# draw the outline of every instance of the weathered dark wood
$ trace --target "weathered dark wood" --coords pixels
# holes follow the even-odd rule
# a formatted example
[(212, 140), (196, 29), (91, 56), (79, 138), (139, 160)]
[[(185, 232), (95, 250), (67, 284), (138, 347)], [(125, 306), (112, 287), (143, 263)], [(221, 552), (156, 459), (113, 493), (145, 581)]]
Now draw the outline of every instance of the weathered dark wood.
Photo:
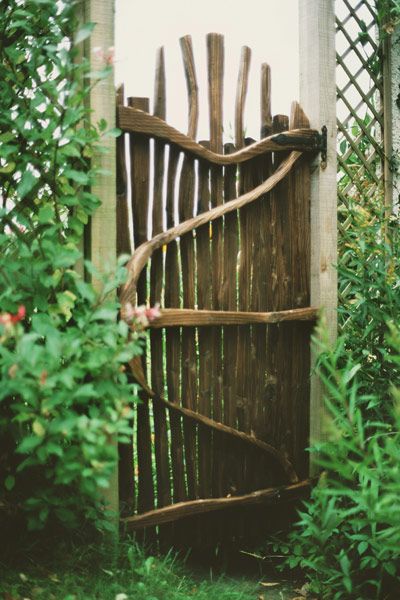
[[(275, 187), (281, 181), (282, 181), (302, 155), (298, 152), (292, 152), (288, 158), (284, 160), (275, 172), (263, 183), (254, 189), (242, 195), (235, 199), (217, 206), (169, 229), (154, 237), (134, 251), (133, 255), (127, 265), (128, 275), (127, 281), (122, 290), (121, 300), (122, 304), (122, 313), (123, 315), (124, 304), (135, 299), (137, 280), (143, 268), (155, 250), (200, 227), (222, 218), (226, 214), (239, 209), (255, 200)], [(170, 155), (174, 156), (174, 149), (170, 149)], [(209, 225), (210, 234), (212, 231)]]
[[(117, 220), (117, 255), (132, 253), (129, 226), (128, 191), (126, 159), (125, 137), (123, 133), (117, 140), (116, 145), (116, 174), (117, 196), (116, 216)], [(122, 515), (132, 513), (135, 508), (135, 479), (133, 475), (134, 471), (134, 454), (133, 450), (134, 438), (134, 418), (130, 420), (131, 433), (129, 442), (118, 446), (119, 460), (119, 495), (120, 511)], [(116, 106), (123, 105), (124, 101), (124, 86), (120, 85), (117, 90), (116, 97)]]
[(320, 140), (318, 131), (310, 129), (290, 131), (284, 134), (275, 135), (257, 142), (247, 148), (243, 148), (231, 155), (225, 155), (220, 152), (208, 150), (184, 134), (154, 116), (138, 110), (133, 110), (128, 107), (119, 106), (118, 111), (118, 125), (123, 131), (137, 133), (152, 137), (161, 139), (178, 146), (181, 150), (208, 161), (212, 164), (219, 165), (236, 164), (241, 163), (268, 152), (277, 152), (291, 150), (306, 152), (318, 152)]
[(279, 487), (257, 490), (245, 495), (206, 499), (200, 499), (193, 501), (178, 503), (163, 509), (153, 511), (139, 515), (125, 518), (123, 521), (131, 530), (174, 521), (187, 517), (191, 517), (197, 514), (202, 514), (214, 511), (219, 511), (228, 508), (270, 503), (274, 501), (284, 501), (301, 497), (310, 490), (311, 484), (311, 480), (304, 480), (298, 483), (283, 487)]
[[(134, 247), (136, 248), (146, 241), (148, 237), (147, 233), (149, 202), (149, 140), (141, 135), (130, 135), (132, 210), (134, 225)], [(140, 513), (154, 508), (154, 488), (152, 462), (152, 446), (148, 395), (141, 393), (141, 401), (137, 407), (137, 435), (138, 479), (138, 495), (137, 508)], [(137, 304), (142, 304), (146, 302), (147, 296), (146, 269), (143, 269), (137, 284)], [(149, 111), (149, 99), (132, 97), (127, 99), (130, 106), (142, 110)], [(144, 355), (142, 359), (144, 365), (146, 360)]]
[[(184, 468), (182, 422), (179, 416), (175, 413), (170, 411), (171, 443), (172, 470), (173, 480), (173, 496), (174, 502), (179, 502), (187, 498), (185, 482)], [(173, 402), (179, 402), (180, 396), (180, 348), (181, 338), (179, 329), (166, 331), (166, 365), (168, 397)], [(178, 243), (174, 241), (166, 247), (165, 270), (165, 306), (175, 308), (180, 306), (180, 299), (179, 295), (180, 279), (178, 260)], [(179, 154), (177, 150), (170, 146), (169, 153), (167, 188), (167, 227), (171, 227), (174, 223), (175, 203), (175, 184)]]
[[(250, 327), (238, 329), (237, 338), (237, 352), (235, 364), (237, 401), (236, 399), (237, 427), (246, 433), (250, 433), (250, 424), (247, 418), (249, 397), (248, 396), (251, 378), (248, 378), (250, 357)], [(250, 302), (249, 304), (251, 282), (250, 259), (251, 255), (250, 246), (253, 241), (249, 234), (249, 223), (247, 210), (243, 208), (239, 213), (240, 257), (238, 265), (238, 307), (240, 311), (250, 311)], [(236, 148), (239, 150), (245, 146), (244, 131), (244, 113), (247, 94), (249, 69), (250, 69), (251, 53), (247, 48), (242, 48), (236, 91), (235, 114), (235, 136)], [(238, 473), (237, 486), (239, 493), (248, 492), (246, 467), (247, 463), (246, 456), (243, 454), (238, 457)], [(239, 195), (251, 189), (248, 178), (249, 168), (247, 163), (239, 165), (239, 177), (238, 181)]]
[[(207, 35), (208, 81), (210, 142), (210, 150), (221, 155), (223, 149), (223, 87), (224, 65), (224, 37), (220, 34), (211, 33)], [(212, 305), (214, 309), (220, 309), (221, 303), (221, 285), (223, 274), (223, 224), (221, 219), (211, 225)], [(221, 331), (218, 327), (211, 330), (212, 340), (211, 356), (212, 366), (212, 393), (213, 415), (215, 420), (221, 421), (223, 401), (222, 372), (222, 344)], [(221, 487), (221, 476), (223, 460), (220, 440), (213, 437), (212, 492), (213, 496), (220, 496), (222, 492)], [(210, 174), (211, 206), (217, 207), (223, 204), (223, 174), (222, 167), (212, 166)]]
[[(211, 271), (209, 267), (211, 262), (210, 229), (209, 223), (206, 224), (196, 230), (197, 266), (197, 301), (199, 309), (210, 310), (212, 305), (211, 292)], [(212, 353), (212, 346), (213, 342), (211, 333), (208, 328), (199, 328), (198, 333), (199, 355), (199, 391), (198, 407), (199, 413), (207, 417), (211, 417), (211, 404), (212, 400), (211, 387)], [(204, 498), (211, 495), (211, 474), (212, 456), (211, 431), (202, 428), (199, 432), (199, 495)], [(208, 211), (210, 207), (209, 166), (203, 161), (199, 161), (198, 170), (198, 210), (200, 214)], [(208, 142), (201, 142), (202, 145), (208, 145)]]
[[(166, 410), (160, 403), (154, 402), (153, 409), (157, 488), (157, 508), (171, 504), (171, 497), (170, 469), (168, 451), (168, 430)], [(154, 171), (153, 194), (152, 227), (152, 236), (160, 233), (163, 229), (163, 192), (165, 161), (165, 143), (156, 140), (154, 144)], [(151, 373), (152, 389), (158, 394), (162, 394), (164, 390), (163, 355), (163, 340), (161, 331), (152, 331), (150, 335), (151, 355)], [(165, 119), (166, 113), (166, 87), (164, 49), (160, 48), (157, 53), (154, 98), (154, 114), (159, 117)], [(153, 254), (151, 262), (150, 281), (150, 304), (153, 306), (161, 301), (163, 285), (163, 254), (161, 249)]]
[[(129, 230), (128, 186), (127, 181), (126, 155), (125, 146), (125, 135), (123, 134), (117, 138), (116, 145), (117, 156), (116, 167), (117, 201), (116, 213), (117, 219), (117, 255), (132, 253), (131, 238)], [(116, 107), (124, 105), (124, 87), (123, 84), (118, 87), (116, 95)]]
[[(242, 325), (274, 323), (279, 323), (283, 321), (308, 321), (315, 322), (318, 315), (318, 310), (310, 307), (272, 312), (265, 312), (257, 311), (251, 312), (239, 311), (188, 309), (162, 309), (160, 317), (150, 323), (149, 327), (153, 329), (168, 327), (192, 327), (199, 326), (204, 327), (222, 325)], [(231, 297), (231, 307), (236, 299), (232, 297), (235, 289), (232, 285), (233, 291), (229, 290)]]
[[(182, 332), (181, 361), (182, 385), (182, 405), (192, 410), (197, 410), (197, 370), (195, 328), (185, 328)], [(188, 118), (188, 137), (195, 139), (197, 131), (198, 109), (197, 84), (194, 61), (192, 43), (190, 36), (185, 36), (181, 41), (182, 54), (186, 77), (188, 96), (189, 113)], [(183, 306), (190, 309), (195, 307), (195, 252), (193, 234), (191, 232), (180, 239), (180, 251), (182, 278)], [(180, 221), (185, 221), (193, 216), (195, 203), (195, 191), (194, 187), (195, 169), (194, 159), (184, 155), (181, 169), (179, 191), (178, 208)], [(193, 499), (197, 497), (196, 457), (196, 431), (192, 423), (184, 422), (185, 457), (188, 491), (188, 498)]]
[[(224, 222), (224, 266), (222, 290), (222, 307), (227, 317), (227, 312), (234, 312), (233, 317), (237, 318), (237, 283), (236, 285), (239, 244), (238, 216), (236, 211), (226, 215)], [(236, 427), (237, 414), (236, 405), (236, 379), (234, 369), (236, 360), (237, 338), (237, 327), (231, 326), (223, 328), (223, 359), (224, 423), (232, 427)], [(227, 442), (224, 451), (225, 458), (223, 466), (222, 481), (222, 495), (236, 494), (239, 463), (237, 455), (240, 450), (235, 442)], [(237, 198), (237, 187), (236, 183), (237, 171), (237, 165), (224, 167), (224, 202)], [(224, 148), (225, 154), (233, 153), (235, 149), (234, 144), (225, 144)]]
[[(121, 317), (127, 317), (126, 302), (161, 302), (161, 316), (150, 323), (151, 362), (135, 357), (129, 365), (142, 390), (143, 404), (138, 409), (139, 514), (125, 521), (134, 530), (162, 524), (158, 539), (178, 546), (207, 545), (237, 536), (255, 534), (274, 519), (272, 511), (266, 520), (256, 505), (274, 496), (277, 488), (305, 477), (308, 409), (308, 351), (311, 328), (317, 317), (317, 310), (309, 305), (309, 186), (307, 160), (301, 156), (317, 149), (319, 139), (297, 105), (293, 107), (289, 130), (287, 117), (271, 117), (271, 73), (267, 64), (261, 70), (261, 142), (245, 138), (244, 110), (248, 84), (251, 51), (246, 47), (242, 49), (236, 95), (235, 122), (235, 144), (223, 144), (223, 36), (209, 33), (207, 41), (210, 142), (196, 142), (199, 109), (198, 92), (191, 36), (180, 39), (188, 93), (188, 130), (185, 136), (165, 123), (165, 69), (162, 49), (157, 58), (154, 116), (146, 111), (123, 107), (118, 112), (120, 122), (130, 133), (133, 155), (132, 207), (135, 251), (128, 265), (128, 280), (121, 293)], [(152, 216), (148, 215), (148, 163), (150, 138), (154, 138), (154, 171)], [(244, 520), (236, 523), (236, 513), (226, 510), (221, 519), (216, 511), (226, 506), (254, 506), (254, 510), (243, 509)], [(149, 398), (153, 404), (155, 465), (151, 458)], [(157, 510), (144, 508), (143, 501), (149, 501), (148, 481), (157, 492)], [(157, 468), (149, 480), (149, 465)], [(187, 516), (190, 521), (174, 523)]]

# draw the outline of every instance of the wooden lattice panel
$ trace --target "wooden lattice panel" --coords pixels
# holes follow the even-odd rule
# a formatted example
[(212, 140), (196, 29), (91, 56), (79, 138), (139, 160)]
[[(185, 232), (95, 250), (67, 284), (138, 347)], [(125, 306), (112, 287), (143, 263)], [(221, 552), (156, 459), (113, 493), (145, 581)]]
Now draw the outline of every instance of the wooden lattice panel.
[[(348, 197), (375, 193), (381, 181), (383, 153), (383, 92), (382, 69), (377, 29), (377, 17), (375, 9), (375, 3), (370, 0), (336, 0), (337, 99), (338, 131), (338, 190), (342, 211), (346, 207)], [(345, 228), (346, 224), (342, 219), (341, 226)]]

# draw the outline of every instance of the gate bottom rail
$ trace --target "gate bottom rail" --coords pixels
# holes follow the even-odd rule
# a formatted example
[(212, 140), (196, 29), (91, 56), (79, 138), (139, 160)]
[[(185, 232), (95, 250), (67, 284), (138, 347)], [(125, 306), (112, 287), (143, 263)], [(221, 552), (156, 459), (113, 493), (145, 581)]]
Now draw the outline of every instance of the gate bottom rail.
[(216, 498), (203, 499), (181, 502), (164, 507), (121, 519), (122, 523), (124, 524), (131, 530), (139, 529), (151, 526), (156, 526), (167, 523), (176, 521), (186, 517), (222, 510), (226, 508), (233, 508), (250, 505), (266, 503), (271, 503), (278, 500), (293, 500), (298, 498), (310, 489), (313, 482), (310, 478), (294, 484), (285, 486), (262, 489), (240, 496), (232, 496)]

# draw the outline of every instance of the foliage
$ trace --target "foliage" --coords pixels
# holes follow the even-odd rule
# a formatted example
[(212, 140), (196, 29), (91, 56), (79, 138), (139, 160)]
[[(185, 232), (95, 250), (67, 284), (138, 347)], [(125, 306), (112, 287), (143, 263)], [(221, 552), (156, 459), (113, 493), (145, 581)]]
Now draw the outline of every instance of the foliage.
[(0, 571), (0, 596), (3, 591), (7, 598), (23, 598), (28, 597), (32, 600), (47, 600), (52, 597), (61, 600), (131, 600), (187, 600), (192, 597), (201, 600), (245, 600), (256, 597), (257, 582), (245, 582), (239, 579), (218, 578), (214, 579), (208, 573), (203, 576), (200, 572), (195, 578), (171, 553), (164, 557), (146, 556), (139, 547), (128, 542), (120, 544), (118, 560), (108, 561), (109, 549), (99, 549), (92, 547), (81, 547), (79, 556), (76, 552), (69, 554), (63, 552), (60, 562), (53, 561), (40, 570), (34, 565), (20, 565), (11, 569)]
[[(128, 342), (128, 325), (117, 320), (118, 308), (114, 293), (126, 274), (120, 262), (114, 275), (100, 276), (86, 261), (86, 278), (80, 277), (76, 264), (81, 258), (80, 250), (85, 226), (100, 202), (89, 190), (96, 175), (95, 152), (102, 151), (99, 142), (104, 135), (117, 135), (117, 131), (107, 131), (106, 123), (91, 124), (87, 96), (93, 81), (110, 75), (112, 68), (107, 59), (101, 72), (90, 74), (88, 60), (79, 61), (79, 46), (95, 26), (89, 23), (76, 32), (75, 2), (47, 0), (0, 0), (0, 294), (0, 526), (5, 527), (15, 515), (33, 530), (55, 524), (74, 528), (82, 518), (100, 525), (103, 494), (116, 463), (115, 435), (122, 441), (127, 431), (135, 391), (124, 370), (124, 363), (140, 350), (138, 335)], [(91, 276), (97, 281), (95, 286), (90, 281)]]
[(305, 570), (313, 592), (326, 599), (372, 599), (398, 597), (390, 593), (400, 588), (400, 530), (398, 526), (400, 515), (400, 409), (400, 334), (397, 327), (400, 310), (399, 282), (400, 278), (398, 225), (396, 217), (386, 218), (381, 197), (349, 199), (346, 228), (340, 241), (339, 279), (343, 302), (339, 309), (340, 335), (335, 348), (321, 347), (318, 370), (324, 383), (326, 404), (329, 420), (327, 424), (328, 441), (312, 447), (324, 472), (300, 515), (300, 519), (283, 550), (290, 555), (285, 563), (292, 568), (299, 566)]
[[(346, 366), (341, 366), (343, 348), (339, 345), (335, 352), (326, 353), (321, 356), (321, 375), (327, 390), (326, 403), (330, 420), (328, 428), (329, 441), (313, 448), (319, 453), (319, 461), (324, 471), (307, 504), (294, 531), (290, 534), (291, 554), (286, 563), (291, 567), (300, 566), (305, 570), (311, 583), (311, 590), (322, 598), (363, 600), (388, 597), (400, 587), (400, 461), (400, 392), (397, 387), (392, 390), (394, 399), (385, 422), (373, 420), (371, 405), (375, 406), (381, 398), (375, 393), (364, 395), (358, 378), (359, 366), (349, 357)], [(400, 364), (400, 332), (392, 325), (389, 339), (395, 351), (391, 359), (396, 366)]]

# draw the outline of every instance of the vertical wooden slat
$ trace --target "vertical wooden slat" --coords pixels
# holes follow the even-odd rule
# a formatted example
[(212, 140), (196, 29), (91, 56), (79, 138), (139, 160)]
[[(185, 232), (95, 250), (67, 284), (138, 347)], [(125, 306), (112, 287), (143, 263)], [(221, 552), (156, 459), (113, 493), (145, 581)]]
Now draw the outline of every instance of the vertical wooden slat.
[[(211, 271), (209, 267), (211, 263), (210, 232), (209, 224), (199, 227), (196, 233), (197, 265), (197, 303), (199, 309), (211, 309), (212, 305), (211, 290)], [(209, 327), (198, 329), (199, 361), (199, 391), (198, 409), (200, 413), (206, 416), (211, 416), (211, 371), (213, 367), (212, 359), (213, 337)], [(199, 496), (203, 498), (211, 497), (212, 438), (210, 430), (204, 428), (199, 428)], [(210, 190), (209, 185), (210, 169), (205, 162), (199, 160), (198, 169), (198, 193), (197, 210), (199, 214), (206, 211), (210, 208)], [(209, 147), (209, 142), (200, 142), (204, 147)]]
[[(224, 39), (221, 34), (211, 33), (207, 35), (208, 81), (210, 140), (210, 147), (212, 151), (221, 153), (223, 148), (223, 86), (224, 64)], [(211, 227), (212, 237), (212, 296), (213, 308), (218, 310), (221, 305), (221, 283), (223, 275), (223, 257), (222, 253), (223, 227), (221, 220), (217, 220)], [(223, 396), (222, 381), (222, 344), (220, 328), (213, 328), (212, 334), (213, 338), (212, 358), (213, 372), (212, 390), (213, 396), (213, 418), (219, 422), (222, 417)], [(218, 496), (222, 493), (221, 488), (221, 439), (214, 435), (213, 446), (213, 494)], [(219, 206), (223, 201), (223, 173), (221, 167), (212, 167), (211, 172), (211, 206)]]
[[(126, 156), (125, 137), (123, 133), (117, 140), (116, 145), (116, 172), (117, 194), (116, 216), (117, 218), (117, 255), (131, 253), (131, 244), (129, 228), (128, 192), (127, 179)], [(133, 437), (134, 425), (134, 421), (132, 418), (130, 425), (132, 433), (128, 443), (118, 445), (119, 457), (119, 493), (120, 511), (122, 515), (132, 515), (135, 508), (135, 498), (134, 457), (133, 447), (134, 441)], [(116, 101), (117, 106), (124, 104), (124, 86), (120, 85), (117, 90)]]
[[(117, 198), (116, 212), (117, 220), (117, 255), (126, 254), (130, 255), (132, 250), (129, 228), (128, 190), (127, 181), (126, 155), (125, 140), (125, 135), (123, 134), (117, 138), (116, 145), (117, 156), (116, 167), (116, 176)], [(116, 106), (124, 105), (124, 85), (122, 84), (117, 88), (116, 99)]]
[[(150, 146), (149, 139), (144, 136), (131, 134), (130, 139), (132, 206), (134, 239), (135, 248), (148, 239), (149, 197), (149, 154)], [(141, 392), (140, 396), (141, 400), (137, 408), (137, 446), (138, 468), (139, 475), (138, 480), (138, 499), (137, 506), (139, 513), (154, 509), (154, 489), (152, 469), (152, 445), (148, 396)], [(147, 267), (142, 272), (138, 282), (137, 291), (137, 301), (139, 305), (147, 302)], [(149, 98), (129, 97), (127, 105), (149, 112)], [(146, 373), (146, 357), (143, 355), (143, 367)]]
[[(238, 234), (238, 217), (236, 211), (225, 216), (224, 223), (224, 243), (223, 250), (224, 270), (222, 306), (222, 310), (237, 310), (237, 265), (239, 245)], [(236, 408), (236, 383), (234, 369), (236, 358), (238, 327), (231, 326), (223, 328), (223, 352), (224, 360), (223, 375), (224, 397), (224, 423), (236, 428), (237, 413)], [(238, 456), (237, 458), (238, 445), (227, 439), (224, 450), (224, 467), (222, 483), (222, 494), (235, 494), (237, 487)], [(237, 172), (237, 165), (232, 165), (224, 168), (224, 201), (226, 202), (237, 197), (237, 188), (236, 184)], [(224, 145), (224, 154), (234, 153), (235, 149), (234, 144), (228, 143)]]
[[(168, 445), (168, 431), (165, 407), (156, 401), (153, 405), (156, 467), (157, 473), (157, 506), (162, 507), (171, 503), (171, 488), (169, 468)], [(165, 168), (165, 143), (155, 140), (154, 145), (154, 171), (153, 194), (152, 227), (152, 237), (163, 231), (163, 216), (164, 212), (163, 197), (164, 172)], [(163, 347), (162, 330), (153, 329), (150, 333), (151, 353), (151, 373), (152, 389), (158, 394), (163, 395), (164, 391), (163, 360)], [(166, 114), (166, 90), (164, 48), (159, 48), (157, 52), (153, 114), (165, 120)], [(163, 286), (163, 255), (162, 250), (158, 250), (152, 255), (150, 278), (150, 304), (160, 303)]]
[[(285, 323), (282, 329), (287, 330), (290, 347), (292, 369), (289, 377), (290, 381), (290, 390), (288, 396), (288, 409), (286, 415), (286, 427), (288, 434), (287, 452), (298, 474), (303, 477), (307, 477), (308, 467), (308, 455), (306, 451), (308, 444), (309, 422), (309, 391), (310, 355), (308, 350), (310, 346), (310, 328), (309, 324), (293, 323), (288, 328)], [(290, 243), (290, 303), (292, 308), (300, 308), (310, 305), (310, 175), (309, 164), (304, 161), (295, 167), (294, 171), (290, 175), (290, 184), (291, 188), (288, 226)], [(309, 127), (309, 121), (297, 102), (293, 102), (290, 120), (290, 129), (303, 128)]]
[[(249, 384), (248, 371), (248, 365), (250, 358), (250, 327), (238, 328), (236, 366), (235, 364), (237, 399), (237, 427), (243, 431), (249, 431), (248, 410), (248, 388)], [(250, 265), (251, 251), (249, 246), (252, 242), (249, 231), (248, 212), (246, 208), (239, 211), (240, 241), (240, 257), (238, 269), (238, 285), (239, 289), (238, 302), (238, 310), (249, 310), (250, 296)], [(242, 148), (245, 143), (244, 139), (243, 120), (251, 56), (250, 50), (244, 46), (241, 53), (236, 95), (235, 112), (235, 140), (237, 149)], [(246, 484), (246, 459), (244, 455), (238, 458), (239, 465), (238, 492), (247, 491)], [(250, 189), (247, 176), (249, 172), (248, 165), (239, 165), (239, 195)]]
[[(171, 447), (172, 470), (173, 480), (173, 499), (175, 503), (186, 499), (186, 494), (184, 472), (182, 425), (180, 416), (170, 411)], [(166, 372), (168, 397), (171, 402), (180, 402), (180, 353), (181, 335), (180, 328), (167, 328), (166, 333)], [(180, 275), (178, 263), (178, 246), (176, 241), (167, 244), (165, 262), (165, 307), (180, 307), (179, 291), (180, 287)], [(167, 228), (174, 226), (175, 202), (175, 184), (179, 155), (179, 151), (170, 145), (167, 176)]]
[[(181, 366), (182, 378), (182, 405), (195, 411), (197, 407), (197, 369), (195, 328), (184, 328), (182, 332)], [(187, 86), (189, 112), (188, 137), (196, 139), (198, 116), (198, 91), (191, 36), (184, 36), (180, 41)], [(188, 308), (195, 308), (195, 265), (194, 242), (193, 234), (191, 233), (180, 238), (180, 249), (182, 276), (183, 298), (183, 307)], [(193, 216), (195, 201), (194, 191), (195, 165), (194, 159), (184, 155), (181, 171), (179, 193), (179, 220), (183, 221)], [(196, 425), (187, 420), (184, 423), (185, 450), (186, 466), (189, 499), (197, 498), (196, 455)]]
[[(334, 266), (337, 262), (337, 203), (336, 180), (336, 146), (335, 31), (334, 0), (300, 0), (299, 9), (300, 21), (299, 25), (300, 55), (300, 104), (310, 120), (311, 127), (319, 129), (325, 124), (328, 133), (327, 144), (327, 164), (321, 166), (319, 156), (315, 157), (311, 165), (311, 305), (317, 307), (323, 307), (326, 321), (326, 333), (331, 341), (335, 339), (337, 331), (337, 274)], [(320, 381), (313, 375), (311, 382), (310, 407), (310, 443), (319, 442), (326, 438), (324, 427), (326, 414)], [(310, 474), (316, 474), (319, 470), (317, 453), (313, 453), (310, 459)]]

